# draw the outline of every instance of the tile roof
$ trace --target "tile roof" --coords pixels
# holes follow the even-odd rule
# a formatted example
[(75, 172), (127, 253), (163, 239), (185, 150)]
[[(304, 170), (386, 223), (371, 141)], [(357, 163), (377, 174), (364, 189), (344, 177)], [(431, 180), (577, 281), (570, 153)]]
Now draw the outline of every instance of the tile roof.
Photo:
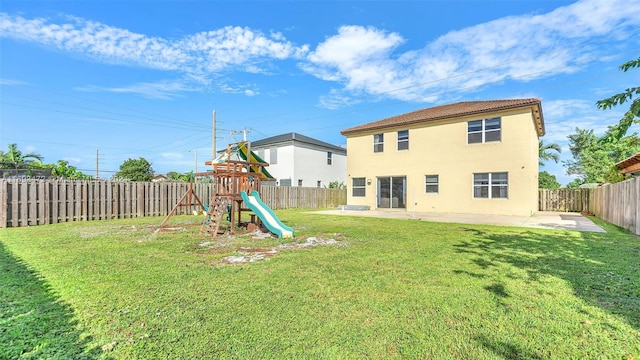
[(407, 125), (465, 116), (526, 107), (531, 107), (534, 115), (539, 136), (544, 135), (545, 130), (540, 98), (527, 98), (525, 99), (493, 100), (481, 101), (466, 101), (432, 107), (419, 110), (353, 127), (340, 131), (344, 135), (348, 135), (362, 131), (381, 129), (389, 127)]
[(333, 151), (339, 152), (346, 153), (346, 149), (341, 147), (324, 142), (295, 132), (283, 134), (251, 142), (252, 148), (261, 147), (281, 143), (289, 142), (291, 141), (296, 142), (300, 142), (309, 144), (335, 150)]

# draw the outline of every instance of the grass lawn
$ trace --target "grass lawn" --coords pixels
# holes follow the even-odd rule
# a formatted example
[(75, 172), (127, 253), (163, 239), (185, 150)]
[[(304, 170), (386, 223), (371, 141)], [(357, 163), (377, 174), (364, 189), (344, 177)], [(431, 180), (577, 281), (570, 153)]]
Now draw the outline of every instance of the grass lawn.
[[(337, 240), (338, 244), (281, 250), (269, 259), (238, 265), (224, 264), (223, 257), (236, 254), (239, 248), (269, 248), (281, 245), (278, 239), (253, 239), (249, 236), (223, 237), (215, 241), (199, 233), (198, 225), (171, 232), (153, 232), (162, 218), (149, 218), (60, 224), (36, 227), (0, 229), (0, 359), (90, 359), (227, 358), (392, 359), (396, 358), (523, 359), (640, 358), (640, 238), (596, 219), (608, 234), (474, 225), (433, 223), (409, 220), (361, 218), (311, 214), (301, 210), (278, 211), (282, 221), (296, 230), (296, 241), (303, 242), (309, 237)], [(196, 222), (196, 217), (172, 217), (174, 223)]]

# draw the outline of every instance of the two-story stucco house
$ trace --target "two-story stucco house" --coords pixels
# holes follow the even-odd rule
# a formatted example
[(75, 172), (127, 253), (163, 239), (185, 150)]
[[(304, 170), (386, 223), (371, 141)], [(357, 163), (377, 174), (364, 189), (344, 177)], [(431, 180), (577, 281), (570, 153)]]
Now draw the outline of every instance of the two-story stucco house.
[(346, 183), (346, 148), (337, 146), (296, 133), (287, 133), (251, 142), (251, 150), (264, 160), (269, 163), (268, 172), (277, 179), (278, 186), (328, 187), (330, 182)]
[(523, 99), (479, 101), (467, 101), (423, 109), (350, 128), (340, 132), (347, 137), (347, 204), (369, 206), (375, 209), (394, 209), (424, 212), (518, 215), (531, 215), (538, 210), (538, 140), (545, 132), (541, 101), (535, 98)]

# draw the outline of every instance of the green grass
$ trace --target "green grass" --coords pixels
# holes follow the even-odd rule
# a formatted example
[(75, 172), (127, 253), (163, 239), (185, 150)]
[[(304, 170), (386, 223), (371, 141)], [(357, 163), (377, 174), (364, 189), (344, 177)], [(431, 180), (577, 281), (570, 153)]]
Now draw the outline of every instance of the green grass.
[[(311, 237), (338, 240), (342, 246), (330, 245), (283, 251), (268, 260), (233, 266), (222, 264), (222, 257), (234, 254), (239, 247), (267, 248), (279, 245), (278, 239), (256, 240), (246, 236), (219, 239), (219, 243), (199, 246), (210, 238), (199, 234), (197, 225), (180, 231), (154, 233), (160, 218), (74, 223), (24, 228), (0, 229), (0, 359), (139, 358), (228, 358), (389, 359), (400, 358), (537, 359), (596, 358), (623, 359), (640, 357), (640, 239), (617, 227), (595, 220), (609, 232), (605, 234), (474, 225), (432, 223), (408, 220), (345, 217), (311, 214), (300, 210), (278, 211), (282, 221), (296, 230), (296, 242)], [(175, 223), (193, 221), (194, 217), (173, 217)]]

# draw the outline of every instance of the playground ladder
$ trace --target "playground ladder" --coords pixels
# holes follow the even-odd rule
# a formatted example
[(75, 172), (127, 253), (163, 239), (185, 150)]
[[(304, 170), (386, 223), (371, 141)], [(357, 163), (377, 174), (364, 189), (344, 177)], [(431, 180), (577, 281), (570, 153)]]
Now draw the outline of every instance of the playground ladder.
[(227, 211), (227, 204), (229, 201), (228, 197), (224, 196), (214, 196), (211, 201), (208, 208), (206, 217), (201, 228), (201, 233), (209, 232), (213, 237), (217, 236), (218, 232), (223, 216)]

